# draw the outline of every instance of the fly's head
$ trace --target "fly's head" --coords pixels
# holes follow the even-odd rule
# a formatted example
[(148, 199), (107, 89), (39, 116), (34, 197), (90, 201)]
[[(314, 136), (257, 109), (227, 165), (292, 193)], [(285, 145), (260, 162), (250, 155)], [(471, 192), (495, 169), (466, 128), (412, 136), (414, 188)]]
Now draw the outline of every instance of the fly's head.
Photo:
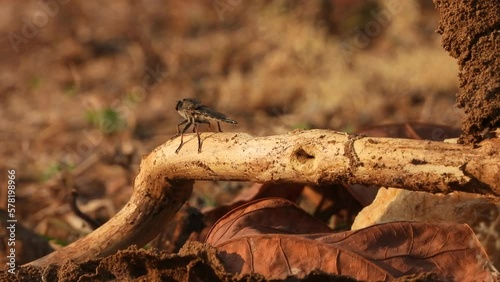
[(186, 113), (187, 115), (186, 108), (186, 99), (181, 100), (177, 101), (176, 108), (177, 112), (184, 118), (187, 118)]
[(176, 108), (177, 111), (180, 111), (182, 107), (183, 102), (184, 101), (181, 100), (177, 101)]

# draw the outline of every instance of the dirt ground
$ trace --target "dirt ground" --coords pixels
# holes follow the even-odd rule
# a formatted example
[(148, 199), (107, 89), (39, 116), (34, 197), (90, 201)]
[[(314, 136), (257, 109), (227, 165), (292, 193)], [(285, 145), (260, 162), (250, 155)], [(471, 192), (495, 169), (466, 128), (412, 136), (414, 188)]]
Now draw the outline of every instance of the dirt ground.
[(465, 110), (466, 115), (462, 124), (463, 134), (460, 141), (467, 143), (481, 141), (488, 130), (500, 127), (500, 60), (497, 47), (500, 43), (500, 32), (497, 27), (500, 20), (500, 8), (496, 1), (485, 1), (473, 6), (463, 2), (436, 1), (436, 5), (442, 12), (440, 24), (438, 30), (443, 36), (443, 46), (452, 56), (458, 60), (460, 70), (459, 74), (461, 91), (457, 96), (458, 105)]
[[(391, 6), (383, 1), (228, 1), (222, 0), (193, 2), (175, 1), (114, 2), (86, 1), (47, 2), (10, 0), (0, 2), (0, 28), (3, 36), (0, 42), (0, 112), (2, 120), (0, 124), (0, 208), (7, 210), (7, 170), (15, 170), (16, 180), (15, 217), (30, 239), (18, 245), (16, 262), (19, 266), (88, 234), (93, 229), (73, 212), (70, 206), (72, 189), (78, 191), (78, 204), (81, 210), (101, 224), (109, 219), (128, 202), (141, 157), (175, 134), (180, 117), (175, 110), (176, 101), (186, 97), (195, 97), (239, 122), (237, 126), (223, 124), (223, 130), (244, 132), (259, 136), (285, 133), (296, 128), (324, 128), (349, 132), (371, 125), (414, 121), (459, 127), (464, 112), (454, 106), (459, 83), (457, 62), (441, 47), (441, 36), (435, 32), (439, 17), (431, 1), (406, 1)], [(203, 281), (264, 281), (262, 277), (231, 277), (224, 274), (212, 252), (204, 250), (204, 255), (189, 253), (176, 255), (164, 250), (131, 248), (109, 257), (79, 264), (69, 263), (44, 269), (23, 268), (17, 281), (42, 281), (42, 277), (64, 281), (105, 279), (165, 279)], [(223, 182), (198, 182), (188, 204), (198, 209), (219, 206), (250, 187), (251, 183)], [(318, 274), (305, 281), (327, 281), (324, 275)], [(352, 281), (344, 277), (334, 281)]]

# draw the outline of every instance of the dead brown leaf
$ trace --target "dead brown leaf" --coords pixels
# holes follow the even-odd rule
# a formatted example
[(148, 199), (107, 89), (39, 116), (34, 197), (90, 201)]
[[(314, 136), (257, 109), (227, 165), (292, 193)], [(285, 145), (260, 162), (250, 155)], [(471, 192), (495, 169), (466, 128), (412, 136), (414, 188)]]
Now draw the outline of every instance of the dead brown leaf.
[(195, 208), (185, 205), (181, 209), (171, 221), (166, 225), (164, 230), (153, 240), (152, 246), (174, 253), (178, 251), (185, 244), (187, 240), (203, 242), (211, 228), (221, 217), (237, 207), (257, 199), (272, 197), (278, 197), (287, 199), (293, 202), (297, 201), (305, 185), (292, 183), (282, 183), (278, 184), (268, 183), (264, 184), (254, 183), (250, 188), (245, 190), (237, 196), (231, 202), (211, 208), (204, 209), (202, 213)]
[(229, 203), (212, 208), (203, 210), (204, 221), (205, 228), (199, 232), (196, 232), (191, 235), (191, 240), (196, 240), (201, 242), (205, 241), (207, 235), (212, 226), (223, 216), (232, 210), (240, 206), (258, 199), (273, 197), (279, 197), (294, 202), (299, 198), (305, 185), (292, 183), (282, 183), (278, 184), (274, 183), (268, 183), (264, 184), (254, 183), (251, 187), (240, 194)]
[(293, 183), (268, 183), (262, 184), (258, 183), (254, 183), (249, 189), (245, 190), (236, 197), (229, 203), (212, 208), (203, 210), (203, 212), (206, 218), (215, 219), (214, 222), (228, 212), (235, 208), (244, 204), (258, 199), (276, 197), (287, 199), (290, 201), (295, 202), (299, 198), (305, 185)]
[(359, 280), (372, 281), (388, 281), (403, 276), (431, 272), (436, 274), (439, 279), (447, 281), (491, 281), (491, 275), (485, 268), (488, 258), (471, 229), (466, 224), (434, 224), (414, 222), (396, 222), (377, 225), (360, 230), (337, 233), (333, 233), (327, 226), (310, 216), (294, 204), (285, 200), (273, 198), (256, 201), (235, 209), (217, 222), (208, 235), (207, 242), (217, 248), (227, 272), (243, 274), (258, 273), (269, 279), (283, 279), (289, 276), (303, 277), (312, 271), (322, 271), (327, 273), (351, 276)]
[(262, 234), (299, 234), (316, 233), (333, 232), (330, 228), (322, 222), (308, 214), (293, 203), (287, 200), (280, 198), (266, 198), (268, 199), (257, 200), (243, 205), (233, 210), (224, 216), (213, 226), (208, 235), (206, 241), (213, 245), (217, 245), (221, 242), (235, 238), (249, 235)]

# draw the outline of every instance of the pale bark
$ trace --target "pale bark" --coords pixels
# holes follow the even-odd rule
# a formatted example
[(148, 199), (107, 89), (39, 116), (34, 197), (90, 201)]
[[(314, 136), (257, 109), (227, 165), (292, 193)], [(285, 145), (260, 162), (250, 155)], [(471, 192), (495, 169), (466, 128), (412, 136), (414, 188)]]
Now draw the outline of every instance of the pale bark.
[(143, 245), (150, 241), (185, 202), (191, 193), (193, 180), (230, 180), (260, 182), (289, 182), (313, 184), (344, 183), (354, 183), (405, 188), (410, 190), (447, 193), (456, 190), (496, 195), (500, 195), (500, 142), (498, 138), (485, 141), (476, 148), (454, 144), (417, 140), (363, 137), (326, 130), (293, 131), (288, 134), (263, 137), (256, 137), (242, 133), (201, 133), (203, 144), (202, 153), (198, 154), (196, 135), (185, 135), (185, 144), (177, 155), (175, 151), (180, 142), (179, 138), (171, 140), (160, 146), (143, 159), (134, 184), (134, 192), (130, 201), (115, 217), (89, 235), (57, 251), (29, 264), (41, 266), (53, 263), (59, 264), (69, 260), (79, 261), (109, 255), (132, 244)]

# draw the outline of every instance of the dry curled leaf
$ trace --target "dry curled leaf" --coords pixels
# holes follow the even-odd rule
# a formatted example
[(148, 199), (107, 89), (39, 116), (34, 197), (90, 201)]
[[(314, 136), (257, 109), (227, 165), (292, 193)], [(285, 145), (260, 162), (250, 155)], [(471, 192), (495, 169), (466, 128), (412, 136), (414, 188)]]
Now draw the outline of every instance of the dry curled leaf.
[(252, 201), (263, 198), (276, 197), (283, 198), (293, 202), (297, 201), (301, 194), (304, 187), (304, 184), (288, 183), (268, 183), (262, 184), (258, 183), (254, 183), (249, 189), (245, 190), (237, 196), (231, 202), (212, 208), (203, 210), (203, 213), (208, 220), (213, 224), (224, 215), (235, 208)]
[(227, 271), (240, 274), (259, 273), (269, 279), (283, 279), (289, 276), (303, 277), (312, 271), (318, 270), (327, 273), (351, 276), (359, 280), (374, 281), (388, 281), (403, 276), (431, 272), (436, 274), (438, 278), (447, 281), (491, 281), (491, 275), (486, 269), (488, 258), (471, 229), (466, 224), (434, 224), (414, 222), (396, 222), (377, 225), (360, 230), (337, 233), (333, 233), (321, 222), (311, 217), (292, 203), (281, 199), (265, 199), (245, 205), (232, 211), (216, 223), (207, 237), (207, 242), (217, 248)]
[(287, 200), (279, 198), (267, 198), (250, 202), (235, 209), (230, 212), (217, 221), (209, 232), (206, 241), (213, 245), (218, 245), (220, 241), (226, 241), (238, 237), (257, 234), (271, 234), (275, 233), (288, 234), (299, 234), (316, 233), (333, 232), (330, 228), (320, 221), (308, 214), (291, 202)]

